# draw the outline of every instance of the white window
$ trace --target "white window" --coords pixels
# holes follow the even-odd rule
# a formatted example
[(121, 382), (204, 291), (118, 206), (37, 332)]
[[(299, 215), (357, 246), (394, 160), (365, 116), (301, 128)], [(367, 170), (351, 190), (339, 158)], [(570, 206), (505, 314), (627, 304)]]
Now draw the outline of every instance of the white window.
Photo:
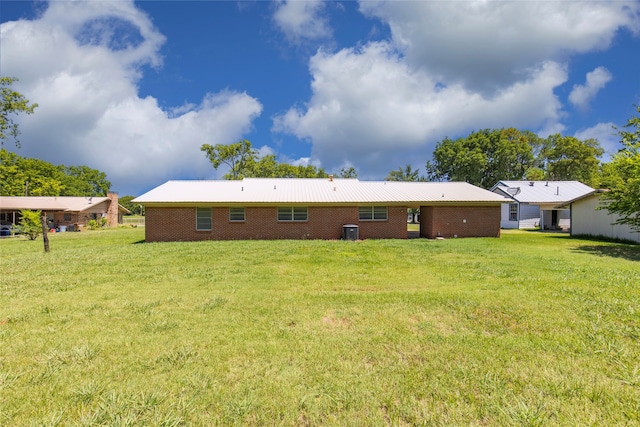
[(295, 221), (308, 221), (308, 207), (278, 207), (278, 221), (288, 222)]
[(509, 221), (517, 221), (518, 209), (518, 205), (516, 204), (510, 204), (509, 207)]
[(386, 206), (364, 206), (359, 208), (359, 220), (367, 221), (368, 220), (388, 220), (388, 210)]
[(196, 230), (201, 231), (206, 231), (212, 229), (212, 208), (204, 208), (196, 207)]
[(232, 222), (244, 222), (245, 220), (245, 208), (243, 207), (233, 207), (229, 208), (229, 220)]

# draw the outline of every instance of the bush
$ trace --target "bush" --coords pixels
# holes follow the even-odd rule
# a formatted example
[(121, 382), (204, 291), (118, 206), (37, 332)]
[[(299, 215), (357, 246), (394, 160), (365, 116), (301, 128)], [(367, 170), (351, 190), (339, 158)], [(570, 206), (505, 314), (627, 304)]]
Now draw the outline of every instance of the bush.
[(22, 231), (30, 240), (34, 240), (39, 237), (42, 233), (41, 212), (42, 211), (21, 210), (21, 218), (19, 223)]
[(107, 223), (107, 219), (105, 218), (100, 218), (96, 220), (92, 220), (88, 221), (87, 225), (89, 229), (94, 230), (105, 227)]

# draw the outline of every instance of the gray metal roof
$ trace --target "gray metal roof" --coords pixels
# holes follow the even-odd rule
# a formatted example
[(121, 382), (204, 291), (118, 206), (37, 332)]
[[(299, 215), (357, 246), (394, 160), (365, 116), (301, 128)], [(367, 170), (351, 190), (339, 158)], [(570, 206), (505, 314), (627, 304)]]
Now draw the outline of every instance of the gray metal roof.
[(390, 204), (417, 203), (430, 204), (459, 202), (470, 203), (499, 203), (505, 201), (504, 197), (467, 183), (457, 182), (405, 182), (383, 181), (361, 181), (357, 179), (329, 179), (246, 178), (238, 181), (225, 180), (169, 181), (132, 200), (136, 203), (147, 204), (163, 203), (262, 204), (295, 203), (308, 204), (338, 204), (369, 203)]
[(562, 203), (585, 195), (594, 191), (594, 189), (578, 181), (500, 181), (490, 190), (510, 198), (518, 202), (535, 204), (552, 203)]

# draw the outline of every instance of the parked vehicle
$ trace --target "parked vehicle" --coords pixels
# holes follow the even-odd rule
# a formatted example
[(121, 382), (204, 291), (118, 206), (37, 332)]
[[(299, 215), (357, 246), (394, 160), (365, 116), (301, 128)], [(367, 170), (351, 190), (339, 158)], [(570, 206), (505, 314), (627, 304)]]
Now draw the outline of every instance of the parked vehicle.
[(11, 222), (3, 220), (0, 220), (0, 236), (3, 237), (12, 235), (14, 231), (14, 226)]

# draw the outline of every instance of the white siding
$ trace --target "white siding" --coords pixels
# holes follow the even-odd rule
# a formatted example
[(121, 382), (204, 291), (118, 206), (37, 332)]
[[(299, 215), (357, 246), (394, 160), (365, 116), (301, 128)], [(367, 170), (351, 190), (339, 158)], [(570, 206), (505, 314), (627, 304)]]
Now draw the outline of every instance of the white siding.
[(535, 228), (540, 225), (540, 210), (539, 206), (535, 205), (531, 205), (524, 203), (520, 203), (519, 208), (519, 220), (520, 218), (519, 227), (520, 229)]
[(612, 225), (620, 217), (615, 214), (611, 214), (606, 210), (598, 210), (600, 198), (597, 194), (582, 199), (572, 203), (572, 235), (582, 235), (603, 236), (611, 238), (625, 239), (640, 242), (640, 233), (632, 230), (628, 225)]
[(509, 221), (510, 213), (509, 211), (510, 203), (503, 203), (501, 206), (501, 222), (500, 227), (504, 229), (514, 229), (518, 228), (518, 222), (516, 221)]

